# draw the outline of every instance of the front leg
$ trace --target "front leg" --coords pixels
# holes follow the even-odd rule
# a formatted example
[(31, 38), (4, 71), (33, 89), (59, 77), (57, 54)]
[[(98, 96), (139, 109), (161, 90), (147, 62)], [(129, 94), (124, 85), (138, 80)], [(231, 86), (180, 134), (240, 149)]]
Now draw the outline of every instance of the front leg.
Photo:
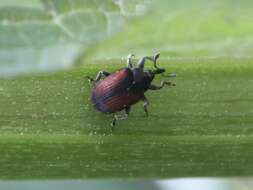
[(87, 77), (90, 82), (98, 82), (103, 76), (106, 77), (110, 75), (110, 73), (106, 71), (99, 71), (95, 79), (92, 78), (88, 76)]
[(148, 115), (148, 109), (147, 108), (149, 104), (149, 101), (148, 100), (144, 95), (143, 98), (142, 97), (144, 111), (147, 117), (148, 117), (149, 113)]
[(132, 67), (133, 69), (132, 58), (133, 56), (134, 58), (134, 54), (129, 54), (127, 58), (127, 67), (131, 69)]
[(157, 86), (153, 84), (150, 85), (149, 89), (152, 90), (158, 90), (162, 88), (166, 85), (171, 86), (176, 86), (176, 84), (171, 82), (166, 81), (162, 81), (160, 85), (161, 86)]
[(142, 69), (143, 70), (145, 66), (145, 62), (147, 59), (151, 61), (154, 61), (154, 58), (151, 56), (145, 56), (141, 58), (138, 63), (138, 68)]

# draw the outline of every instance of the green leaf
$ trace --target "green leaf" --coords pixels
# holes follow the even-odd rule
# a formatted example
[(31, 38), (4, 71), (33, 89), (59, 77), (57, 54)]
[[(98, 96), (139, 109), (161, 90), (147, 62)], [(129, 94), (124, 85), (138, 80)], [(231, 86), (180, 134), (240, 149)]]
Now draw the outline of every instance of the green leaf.
[(65, 0), (17, 1), (7, 1), (5, 0), (0, 2), (0, 76), (22, 72), (37, 71), (60, 68), (64, 68), (73, 65), (79, 54), (94, 44), (113, 35), (122, 29), (128, 19), (126, 15), (122, 12), (122, 6), (113, 0)]
[[(113, 115), (102, 114), (95, 110), (90, 102), (91, 86), (84, 76), (95, 77), (98, 70), (106, 70), (112, 72), (121, 67), (118, 59), (114, 64), (111, 60), (104, 64), (89, 64), (84, 68), (50, 74), (17, 77), (9, 79), (0, 79), (0, 179), (85, 179), (89, 178), (102, 179), (150, 178), (155, 179), (165, 178), (211, 176), (215, 177), (224, 176), (252, 176), (253, 172), (252, 156), (253, 130), (252, 126), (253, 120), (253, 90), (249, 87), (253, 86), (253, 69), (252, 60), (246, 59), (196, 59), (192, 60), (165, 60), (158, 64), (169, 72), (176, 71), (179, 76), (173, 80), (178, 86), (173, 87), (165, 87), (159, 91), (145, 93), (149, 101), (149, 117), (145, 117), (141, 102), (131, 107), (131, 113), (127, 119), (118, 121), (112, 133), (110, 125)], [(153, 84), (159, 84), (163, 77), (156, 77)], [(248, 163), (247, 168), (244, 163)]]
[[(127, 55), (131, 52), (137, 56), (148, 55), (152, 54), (158, 50), (163, 58), (170, 57), (184, 58), (207, 57), (252, 57), (253, 47), (253, 28), (252, 21), (253, 13), (252, 11), (253, 1), (239, 1), (217, 0), (210, 1), (206, 0), (157, 0), (150, 8), (145, 16), (141, 17), (130, 23), (126, 29), (109, 39), (100, 43), (91, 50), (88, 54), (89, 59), (106, 59), (107, 57), (114, 58), (120, 58)], [(131, 1), (123, 1), (124, 9), (130, 12), (135, 9), (139, 12), (145, 11), (145, 6), (144, 8), (138, 3), (134, 7)], [(84, 63), (87, 59), (87, 54), (86, 52)]]

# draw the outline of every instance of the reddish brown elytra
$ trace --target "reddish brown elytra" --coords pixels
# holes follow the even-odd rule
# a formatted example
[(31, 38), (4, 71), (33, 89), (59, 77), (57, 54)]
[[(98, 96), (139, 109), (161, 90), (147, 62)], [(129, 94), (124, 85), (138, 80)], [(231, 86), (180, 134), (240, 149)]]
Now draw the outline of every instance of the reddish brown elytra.
[[(140, 59), (137, 68), (133, 67), (132, 60), (133, 54), (130, 54), (127, 59), (127, 67), (119, 70), (113, 73), (105, 72), (107, 71), (100, 71), (97, 75), (95, 79), (88, 77), (90, 81), (94, 81), (95, 85), (92, 91), (91, 98), (92, 103), (97, 110), (103, 113), (110, 114), (125, 110), (127, 117), (130, 112), (131, 106), (135, 104), (141, 100), (144, 102), (144, 111), (148, 117), (148, 112), (147, 107), (149, 103), (147, 99), (144, 94), (148, 90), (158, 90), (162, 88), (166, 85), (170, 85), (175, 86), (175, 84), (171, 82), (167, 81), (162, 81), (160, 85), (158, 86), (151, 84), (156, 74), (161, 74), (165, 72), (165, 69), (157, 67), (156, 63), (158, 58), (160, 54), (158, 53), (153, 56), (145, 56)], [(154, 62), (155, 70), (144, 70), (145, 62), (146, 60), (150, 60)], [(115, 114), (113, 120), (111, 124), (113, 127), (116, 123), (117, 117)], [(168, 77), (174, 77), (177, 75), (173, 73), (166, 76)], [(104, 77), (104, 79), (101, 78)]]

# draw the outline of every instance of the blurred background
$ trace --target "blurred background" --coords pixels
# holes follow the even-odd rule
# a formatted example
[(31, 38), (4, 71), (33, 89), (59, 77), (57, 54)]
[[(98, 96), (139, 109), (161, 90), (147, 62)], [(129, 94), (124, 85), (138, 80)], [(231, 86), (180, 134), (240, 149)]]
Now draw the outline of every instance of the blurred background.
[[(77, 176), (85, 178), (86, 169), (92, 173), (101, 168), (96, 162), (97, 156), (101, 152), (101, 162), (108, 171), (115, 168), (112, 157), (114, 152), (120, 155), (119, 163), (134, 160), (124, 166), (126, 170), (132, 167), (139, 172), (138, 164), (146, 169), (145, 155), (153, 151), (153, 162), (148, 164), (161, 174), (155, 164), (163, 165), (170, 159), (177, 163), (175, 171), (185, 162), (187, 167), (188, 162), (193, 156), (196, 165), (189, 163), (189, 174), (199, 166), (205, 174), (209, 172), (205, 165), (198, 165), (198, 163), (207, 160), (213, 174), (218, 176), (224, 174), (217, 172), (216, 166), (221, 166), (221, 170), (227, 172), (228, 176), (240, 173), (246, 176), (252, 174), (250, 167), (246, 171), (245, 168), (251, 158), (252, 137), (248, 136), (244, 143), (240, 125), (244, 121), (237, 118), (246, 118), (244, 135), (252, 134), (250, 98), (247, 87), (251, 72), (241, 72), (238, 78), (233, 79), (233, 85), (227, 86), (227, 81), (231, 81), (230, 75), (226, 80), (220, 79), (222, 85), (215, 90), (216, 94), (210, 93), (206, 90), (216, 87), (215, 79), (210, 88), (205, 82), (216, 77), (216, 72), (221, 70), (210, 70), (210, 78), (203, 75), (207, 70), (203, 70), (202, 75), (207, 81), (192, 79), (191, 83), (187, 83), (189, 78), (181, 78), (181, 91), (175, 92), (174, 97), (180, 97), (170, 108), (163, 108), (167, 110), (178, 108), (180, 113), (186, 110), (185, 115), (180, 114), (174, 118), (174, 122), (181, 122), (181, 129), (174, 125), (175, 129), (163, 127), (154, 129), (150, 123), (141, 123), (144, 127), (139, 129), (139, 136), (131, 138), (137, 139), (142, 136), (146, 129), (146, 148), (137, 141), (129, 145), (129, 137), (122, 138), (122, 142), (109, 141), (117, 136), (112, 135), (108, 137), (109, 146), (100, 142), (104, 136), (94, 140), (89, 130), (94, 128), (93, 120), (98, 120), (103, 126), (105, 119), (94, 114), (87, 105), (90, 89), (87, 85), (83, 85), (83, 73), (78, 73), (75, 79), (71, 72), (66, 78), (59, 75), (54, 78), (35, 78), (11, 81), (0, 80), (1, 111), (8, 113), (1, 115), (1, 129), (7, 136), (2, 138), (1, 145), (5, 152), (1, 162), (0, 173), (6, 178), (20, 176), (24, 178), (35, 173), (45, 179), (49, 172), (43, 170), (41, 175), (36, 168), (49, 168), (51, 172), (56, 168), (57, 173), (51, 173), (54, 178), (67, 171), (72, 178), (75, 174), (70, 172), (78, 157), (81, 165), (75, 165), (75, 171), (80, 172)], [(93, 0), (0, 0), (0, 77), (5, 78), (42, 72), (44, 73), (76, 67), (85, 68), (86, 64), (100, 63), (114, 60), (121, 61), (130, 53), (134, 53), (138, 58), (144, 55), (151, 55), (156, 52), (161, 52), (161, 59), (172, 60), (191, 60), (191, 64), (196, 60), (202, 60), (229, 59), (238, 60), (251, 58), (253, 50), (253, 1), (248, 0)], [(248, 189), (252, 186), (252, 178), (210, 179), (173, 179), (161, 181), (142, 181), (130, 182), (65, 180), (59, 181), (36, 181), (37, 180), (26, 181), (0, 181), (0, 189), (41, 189), (49, 188), (56, 189), (81, 189), (85, 188), (100, 189), (106, 187), (110, 189), (167, 189), (188, 190), (209, 189), (239, 190)], [(191, 123), (187, 120), (193, 118), (192, 112), (201, 107), (198, 100), (208, 95), (212, 98), (203, 101), (207, 106), (202, 106), (197, 118), (202, 118), (207, 110), (211, 110), (209, 117), (210, 121), (203, 119), (208, 124), (213, 126), (204, 130), (201, 122), (196, 119)], [(36, 135), (46, 130), (49, 137), (34, 143), (28, 137), (25, 144), (20, 141), (20, 136), (30, 130), (35, 133), (33, 139), (37, 139)], [(150, 145), (150, 138), (156, 131), (158, 135), (175, 135), (175, 142), (160, 141)], [(84, 130), (88, 141), (84, 143), (82, 137), (70, 147), (69, 139), (65, 136), (68, 131), (74, 134), (72, 141)], [(159, 154), (164, 152), (159, 143), (163, 143), (167, 143), (168, 156), (161, 161), (154, 150), (160, 150)], [(135, 135), (138, 130), (130, 127), (121, 128), (120, 134)], [(225, 128), (217, 129), (214, 121), (222, 121), (227, 115), (233, 119), (224, 122)], [(52, 143), (54, 129), (64, 140), (57, 142), (62, 149)], [(223, 134), (215, 138), (198, 141), (203, 134), (214, 137), (218, 134)], [(189, 141), (193, 149), (197, 143), (201, 147), (191, 152), (187, 145)], [(185, 132), (197, 139), (192, 141), (186, 138), (183, 144)], [(14, 140), (8, 136), (17, 127), (16, 135)], [(139, 118), (140, 113), (132, 122), (124, 125), (135, 125)], [(220, 104), (224, 109), (219, 108), (212, 110), (211, 106)], [(188, 105), (189, 109), (178, 106), (177, 102)], [(163, 115), (163, 125), (167, 125), (167, 115)], [(128, 158), (134, 146), (137, 153)], [(236, 126), (235, 130), (229, 131), (231, 122)], [(205, 64), (195, 66), (196, 73)], [(236, 81), (241, 78), (245, 87), (241, 86)], [(120, 153), (121, 146), (126, 144), (125, 152)], [(212, 154), (216, 150), (219, 154), (212, 160)], [(226, 74), (225, 70), (230, 67), (225, 66), (220, 74)], [(235, 142), (234, 137), (227, 134), (237, 135), (239, 140)], [(34, 170), (28, 158), (33, 158)], [(58, 154), (58, 150), (62, 157), (54, 156), (51, 152)], [(199, 127), (195, 135), (193, 130), (195, 126)], [(169, 92), (162, 97), (167, 100), (167, 95), (173, 94)], [(175, 150), (181, 145), (183, 152)], [(231, 106), (234, 102), (241, 106), (235, 107)], [(174, 171), (166, 170), (172, 177)], [(187, 88), (195, 85), (195, 91)], [(189, 97), (195, 97), (194, 101), (188, 101)], [(237, 96), (232, 92), (237, 87)], [(230, 116), (228, 110), (232, 108), (233, 112)], [(208, 148), (210, 140), (215, 142)], [(147, 172), (143, 170), (141, 176), (145, 176)], [(69, 154), (71, 149), (76, 158)], [(234, 142), (234, 152), (230, 151)], [(226, 164), (223, 169), (220, 161)], [(224, 138), (229, 137), (226, 145)], [(151, 176), (157, 175), (150, 170)], [(85, 166), (87, 161), (93, 164)], [(46, 161), (39, 161), (44, 156)], [(180, 176), (186, 175), (183, 170)], [(232, 67), (233, 71), (240, 67)], [(185, 120), (179, 121), (183, 115)], [(127, 177), (135, 177), (130, 173)], [(81, 166), (85, 173), (79, 170)], [(203, 159), (198, 155), (204, 154)], [(171, 168), (170, 162), (166, 167)], [(43, 150), (43, 143), (47, 144)], [(233, 114), (239, 117), (232, 118)], [(251, 145), (244, 146), (245, 142)], [(161, 104), (155, 108), (160, 109)], [(174, 117), (177, 113), (169, 115)], [(108, 160), (103, 159), (104, 154)], [(222, 92), (224, 97), (220, 99)], [(86, 121), (87, 127), (83, 127)], [(194, 177), (200, 174), (194, 173)], [(136, 155), (139, 160), (135, 161)], [(79, 143), (86, 145), (82, 147)], [(116, 150), (114, 144), (118, 145)], [(244, 73), (246, 77), (242, 79)], [(19, 151), (23, 154), (15, 153)], [(137, 167), (131, 163), (136, 163)], [(38, 147), (33, 145), (37, 143)]]
[(13, 75), (38, 71), (45, 71), (71, 67), (75, 65), (82, 65), (93, 60), (116, 59), (125, 58), (130, 52), (135, 53), (137, 57), (160, 51), (163, 58), (176, 58), (183, 59), (229, 57), (237, 58), (250, 57), (253, 49), (253, 37), (252, 12), (253, 2), (249, 0), (238, 1), (234, 0), (140, 0), (48, 0), (1, 0), (0, 5), (0, 76)]

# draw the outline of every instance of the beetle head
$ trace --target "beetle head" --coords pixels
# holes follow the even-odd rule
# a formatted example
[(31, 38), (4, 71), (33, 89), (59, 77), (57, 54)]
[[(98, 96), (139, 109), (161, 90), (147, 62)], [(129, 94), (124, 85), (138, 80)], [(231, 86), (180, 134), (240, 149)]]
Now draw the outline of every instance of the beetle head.
[[(160, 54), (161, 53), (156, 53), (153, 58), (155, 70), (152, 71), (153, 75), (165, 73), (163, 72), (167, 71), (163, 68), (159, 68), (157, 65), (157, 59), (159, 58)], [(172, 73), (168, 75), (165, 75), (163, 74), (164, 77), (176, 77), (176, 73)]]

